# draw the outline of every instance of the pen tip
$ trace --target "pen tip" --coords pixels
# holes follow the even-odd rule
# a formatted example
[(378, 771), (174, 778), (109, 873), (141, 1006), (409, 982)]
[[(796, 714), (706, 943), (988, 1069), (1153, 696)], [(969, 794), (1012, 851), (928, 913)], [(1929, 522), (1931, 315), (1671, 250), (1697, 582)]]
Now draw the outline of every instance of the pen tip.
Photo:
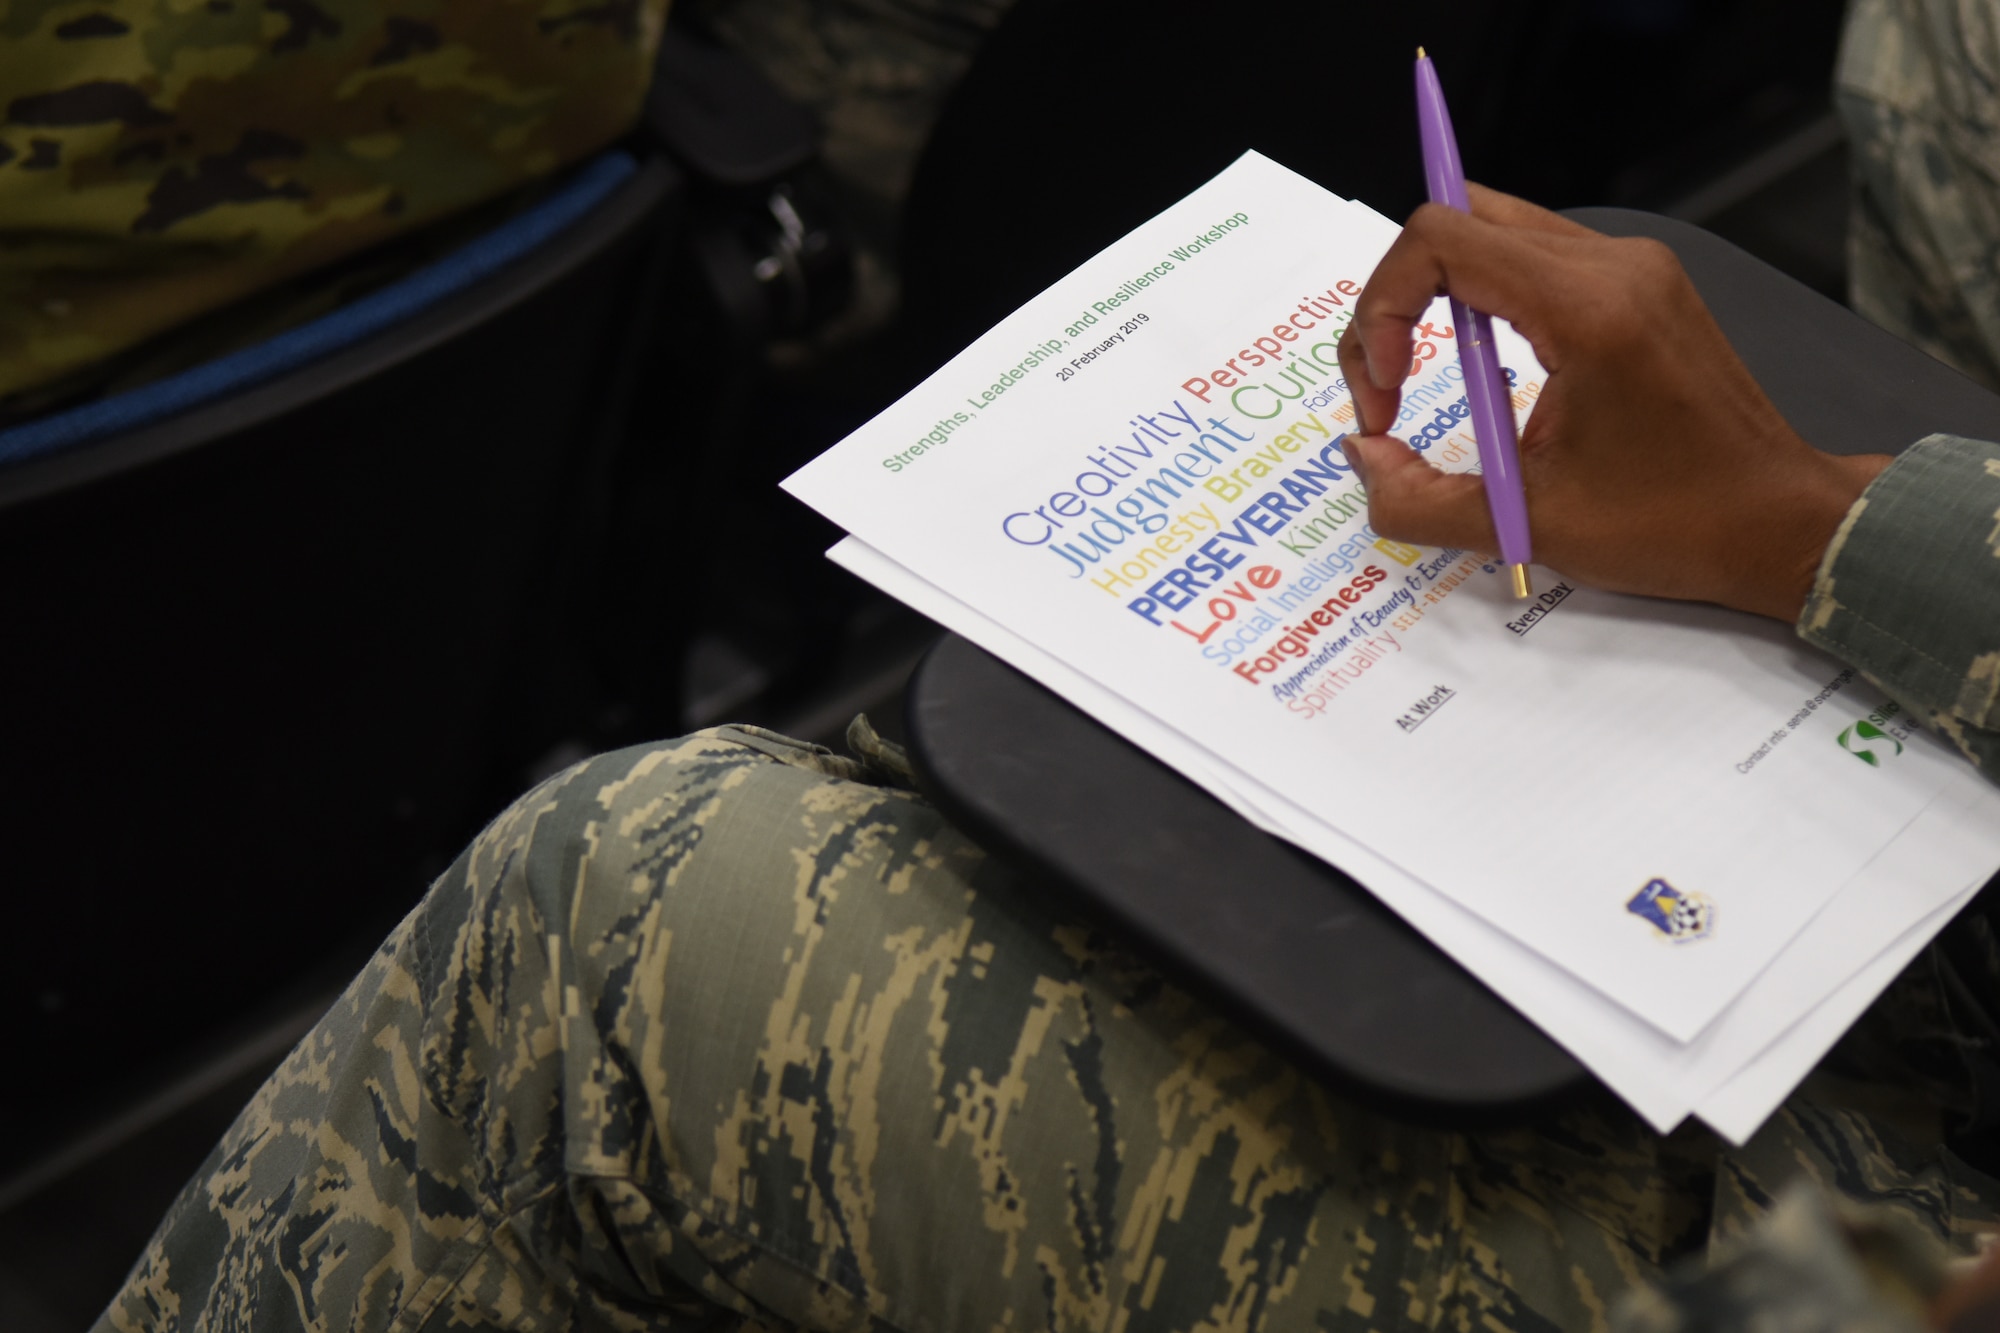
[(1528, 567), (1523, 564), (1513, 564), (1509, 566), (1514, 596), (1518, 599), (1527, 599), (1532, 595)]
[(1426, 58), (1425, 49), (1420, 45), (1417, 49), (1417, 59), (1421, 60)]

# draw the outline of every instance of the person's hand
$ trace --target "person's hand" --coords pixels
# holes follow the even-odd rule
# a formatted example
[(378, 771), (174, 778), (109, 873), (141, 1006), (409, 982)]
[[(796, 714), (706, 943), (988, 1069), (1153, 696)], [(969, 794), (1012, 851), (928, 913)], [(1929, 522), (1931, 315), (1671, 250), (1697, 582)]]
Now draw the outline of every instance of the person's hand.
[(1931, 1327), (1950, 1333), (1991, 1333), (2000, 1327), (2000, 1248), (1993, 1249), (1946, 1288), (1932, 1303), (1928, 1312), (1928, 1321)]
[(1371, 523), (1382, 536), (1423, 544), (1496, 551), (1493, 524), (1478, 476), (1444, 474), (1385, 432), (1393, 425), (1412, 354), (1412, 329), (1434, 297), (1448, 292), (1473, 308), (1507, 319), (1530, 342), (1548, 377), (1520, 438), (1521, 465), (1536, 561), (1572, 578), (1617, 591), (1715, 603), (1795, 621), (1825, 548), (1853, 502), (1888, 462), (1887, 456), (1841, 457), (1814, 450), (1788, 426), (1736, 356), (1670, 250), (1656, 241), (1607, 237), (1512, 197), (1473, 186), (1471, 215), (1435, 205), (1420, 207), (1366, 284), (1339, 344), (1341, 365), (1360, 417), (1346, 449), (1367, 487)]

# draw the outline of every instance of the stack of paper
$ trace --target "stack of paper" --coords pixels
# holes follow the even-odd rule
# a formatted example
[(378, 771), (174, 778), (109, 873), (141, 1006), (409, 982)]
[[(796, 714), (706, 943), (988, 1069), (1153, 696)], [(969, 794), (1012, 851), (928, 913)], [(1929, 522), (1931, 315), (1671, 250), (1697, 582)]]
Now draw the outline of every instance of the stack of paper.
[[(1378, 537), (1336, 440), (1354, 419), (1333, 349), (1362, 284), (1397, 232), (1393, 223), (1253, 154), (1023, 307), (881, 416), (788, 480), (787, 488), (850, 532), (832, 558), (1064, 695), (1264, 828), (1342, 867), (1564, 1045), (1662, 1131), (1693, 1112), (1739, 1142), (1766, 1117), (1873, 998), (2000, 863), (2000, 795), (1840, 663), (1803, 646), (1787, 627), (1734, 612), (1599, 593), (1536, 570), (1537, 600), (1516, 603), (1499, 568), (1474, 553), (1411, 547)], [(1448, 310), (1441, 300), (1423, 326), (1397, 432), (1452, 471), (1476, 462)], [(1525, 342), (1503, 329), (1502, 356), (1524, 419), (1544, 378)]]

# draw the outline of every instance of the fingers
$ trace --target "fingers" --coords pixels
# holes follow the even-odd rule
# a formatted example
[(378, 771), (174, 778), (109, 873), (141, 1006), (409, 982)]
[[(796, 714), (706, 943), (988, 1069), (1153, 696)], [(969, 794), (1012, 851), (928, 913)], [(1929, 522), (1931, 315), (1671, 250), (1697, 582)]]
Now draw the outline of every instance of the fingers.
[[(1350, 328), (1358, 345), (1366, 382), (1382, 390), (1401, 385), (1412, 360), (1412, 328), (1435, 297), (1446, 292), (1473, 308), (1508, 320), (1533, 342), (1561, 301), (1569, 273), (1560, 253), (1578, 239), (1548, 231), (1505, 226), (1437, 205), (1420, 208), (1383, 257), (1358, 298)], [(1361, 382), (1350, 372), (1349, 384)], [(1353, 370), (1343, 357), (1343, 369)]]
[(1549, 211), (1503, 193), (1470, 185), (1471, 215), (1433, 205), (1419, 209), (1372, 273), (1338, 342), (1339, 363), (1356, 405), (1359, 430), (1346, 441), (1350, 456), (1367, 484), (1372, 525), (1383, 535), (1420, 544), (1495, 550), (1496, 542), (1483, 486), (1477, 477), (1441, 473), (1387, 433), (1394, 425), (1413, 352), (1412, 329), (1438, 295), (1448, 293), (1471, 307), (1506, 319), (1533, 344), (1544, 365), (1553, 369), (1558, 359), (1537, 331), (1550, 327), (1547, 317), (1572, 298), (1578, 249), (1609, 238)]
[(1380, 536), (1416, 544), (1493, 552), (1498, 548), (1482, 481), (1477, 475), (1441, 473), (1402, 442), (1390, 437), (1349, 435), (1342, 443), (1349, 460), (1361, 476), (1367, 492), (1370, 524)]
[(1569, 237), (1590, 237), (1603, 235), (1569, 219), (1522, 199), (1469, 181), (1467, 185), (1473, 215), (1483, 220), (1506, 226), (1520, 227)]
[(1380, 389), (1370, 381), (1361, 342), (1352, 321), (1342, 331), (1337, 343), (1337, 354), (1342, 374), (1357, 409), (1359, 434), (1384, 435), (1394, 428), (1400, 404), (1400, 382), (1395, 386)]
[[(1361, 434), (1385, 434), (1393, 428), (1400, 402), (1400, 388), (1411, 360), (1410, 328), (1446, 284), (1446, 261), (1477, 262), (1461, 243), (1464, 226), (1435, 217), (1442, 209), (1420, 210), (1385, 258), (1357, 304), (1357, 315), (1340, 336), (1337, 356), (1356, 405)], [(1493, 227), (1531, 233), (1529, 243), (1557, 239), (1570, 242), (1600, 234), (1519, 198), (1469, 183), (1474, 218)], [(1507, 313), (1482, 304), (1466, 290), (1454, 285), (1453, 294), (1490, 313)], [(1429, 233), (1442, 228), (1445, 245)]]

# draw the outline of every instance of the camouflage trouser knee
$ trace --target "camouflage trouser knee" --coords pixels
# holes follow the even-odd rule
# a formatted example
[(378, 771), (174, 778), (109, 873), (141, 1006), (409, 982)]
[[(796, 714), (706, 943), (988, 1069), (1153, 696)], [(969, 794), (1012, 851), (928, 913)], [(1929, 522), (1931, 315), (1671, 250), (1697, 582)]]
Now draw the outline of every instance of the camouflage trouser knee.
[(1613, 1298), (1707, 1240), (1715, 1153), (1696, 1132), (1661, 1139), (1615, 1109), (1580, 1108), (1541, 1128), (1471, 1136), (1406, 1127), (1348, 1105), (1087, 929), (1040, 905), (886, 771), (750, 730), (726, 729), (590, 760), (527, 794), (478, 838), (246, 1110), (168, 1217), (100, 1329), (667, 1329), (695, 1325), (996, 1329), (1601, 1327)]

